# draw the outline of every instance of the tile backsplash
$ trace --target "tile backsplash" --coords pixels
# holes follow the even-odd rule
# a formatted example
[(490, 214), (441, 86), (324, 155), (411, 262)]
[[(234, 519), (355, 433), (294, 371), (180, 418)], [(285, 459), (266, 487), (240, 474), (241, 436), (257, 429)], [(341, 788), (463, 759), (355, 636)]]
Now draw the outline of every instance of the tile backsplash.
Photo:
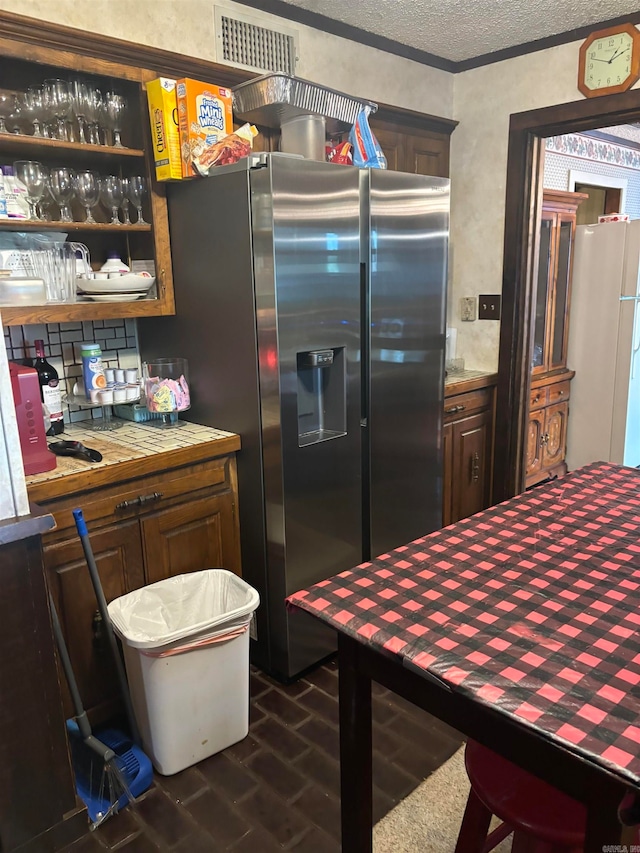
[[(82, 375), (81, 345), (86, 342), (95, 342), (101, 345), (103, 366), (117, 368), (137, 368), (140, 374), (141, 369), (137, 335), (137, 324), (133, 318), (62, 323), (37, 324), (5, 327), (4, 332), (8, 359), (18, 361), (35, 359), (35, 340), (43, 339), (46, 358), (58, 373), (63, 394), (72, 392), (74, 384)], [(102, 416), (101, 408), (80, 408), (72, 405), (64, 407), (65, 422), (76, 422)]]

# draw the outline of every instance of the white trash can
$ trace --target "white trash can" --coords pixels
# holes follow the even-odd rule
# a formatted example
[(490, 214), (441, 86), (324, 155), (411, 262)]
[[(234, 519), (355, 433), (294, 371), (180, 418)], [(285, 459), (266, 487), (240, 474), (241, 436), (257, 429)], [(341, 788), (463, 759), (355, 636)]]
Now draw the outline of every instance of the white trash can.
[(170, 776), (242, 740), (249, 732), (249, 627), (252, 615), (259, 603), (258, 593), (237, 575), (223, 569), (210, 569), (168, 578), (117, 598), (108, 605), (109, 616), (123, 644), (125, 662), (133, 706), (145, 750), (157, 771)]

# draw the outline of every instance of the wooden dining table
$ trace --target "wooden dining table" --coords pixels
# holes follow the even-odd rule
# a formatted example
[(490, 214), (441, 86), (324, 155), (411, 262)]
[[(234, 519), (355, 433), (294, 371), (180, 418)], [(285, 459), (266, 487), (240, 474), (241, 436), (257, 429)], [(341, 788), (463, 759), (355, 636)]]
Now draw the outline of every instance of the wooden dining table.
[(640, 470), (597, 462), (289, 596), (287, 606), (306, 611), (337, 630), (339, 651), (342, 848), (347, 853), (365, 853), (372, 850), (371, 680), (375, 680), (489, 748), (587, 805), (585, 853), (599, 853), (620, 844), (622, 828), (617, 810), (625, 794), (640, 789)]

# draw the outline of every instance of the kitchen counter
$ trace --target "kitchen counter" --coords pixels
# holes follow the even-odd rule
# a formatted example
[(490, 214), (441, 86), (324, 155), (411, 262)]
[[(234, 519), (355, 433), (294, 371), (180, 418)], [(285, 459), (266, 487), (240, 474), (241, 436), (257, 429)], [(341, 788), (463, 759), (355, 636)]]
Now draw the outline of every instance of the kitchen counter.
[(60, 437), (49, 437), (49, 443), (58, 440), (76, 440), (101, 453), (104, 459), (98, 463), (92, 463), (73, 457), (57, 457), (57, 465), (54, 470), (28, 476), (26, 480), (30, 501), (36, 502), (65, 494), (80, 488), (94, 488), (132, 477), (138, 477), (158, 468), (158, 454), (167, 454), (166, 467), (192, 463), (239, 450), (240, 438), (236, 434), (184, 421), (180, 427), (163, 429), (147, 424), (124, 421), (120, 429), (107, 432), (90, 430), (81, 423), (65, 425), (65, 431)]
[(478, 370), (463, 370), (455, 373), (450, 372), (445, 378), (444, 387), (444, 394), (445, 398), (458, 394), (479, 389), (485, 387), (493, 386), (497, 384), (497, 373)]

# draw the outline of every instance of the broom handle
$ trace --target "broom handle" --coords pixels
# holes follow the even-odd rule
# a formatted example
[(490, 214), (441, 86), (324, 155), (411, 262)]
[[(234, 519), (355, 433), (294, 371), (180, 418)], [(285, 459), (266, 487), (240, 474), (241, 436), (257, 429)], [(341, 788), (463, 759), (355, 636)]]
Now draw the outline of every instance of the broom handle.
[(60, 658), (71, 696), (79, 729), (84, 739), (92, 735), (91, 730), (81, 698), (66, 644), (53, 598), (49, 591), (49, 605), (51, 614), (53, 631)]
[(141, 746), (141, 739), (138, 727), (136, 722), (125, 672), (108, 611), (107, 605), (91, 545), (85, 520), (81, 508), (73, 509), (73, 514), (78, 532), (83, 548), (98, 606), (103, 622), (103, 626), (107, 634), (116, 668), (118, 679), (132, 738), (136, 745)]

